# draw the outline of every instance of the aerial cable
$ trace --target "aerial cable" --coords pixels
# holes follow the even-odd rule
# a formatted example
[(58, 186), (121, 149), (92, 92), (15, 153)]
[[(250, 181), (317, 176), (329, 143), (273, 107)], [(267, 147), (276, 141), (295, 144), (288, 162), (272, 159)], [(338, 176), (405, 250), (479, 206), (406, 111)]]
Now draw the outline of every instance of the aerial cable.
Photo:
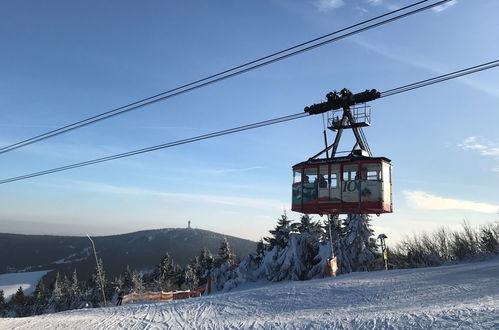
[(466, 75), (493, 68), (499, 66), (499, 60), (495, 60), (490, 62), (478, 65), (439, 76), (428, 79), (396, 88), (382, 92), (380, 97), (385, 97), (394, 95), (400, 93), (423, 87), (433, 84), (456, 78)]
[[(90, 165), (153, 151), (157, 150), (208, 139), (216, 137), (235, 133), (256, 128), (293, 120), (309, 116), (310, 114), (306, 112), (299, 113), (277, 118), (224, 130), (189, 138), (163, 144), (105, 157), (87, 161), (65, 166), (11, 178), (0, 180), (0, 184), (3, 184), (62, 171)], [(380, 94), (385, 97), (430, 85), (447, 80), (456, 78), (495, 67), (499, 66), (499, 60), (490, 62), (447, 74), (428, 79), (422, 81), (386, 91)], [(406, 89), (402, 91), (398, 90), (407, 86), (412, 86), (411, 89)]]
[(340, 33), (369, 23), (421, 4), (430, 0), (423, 0), (361, 22), (288, 48), (218, 73), (146, 98), (79, 121), (30, 138), (4, 147), (0, 148), (0, 154), (4, 153), (71, 131), (129, 111), (135, 110), (179, 95), (184, 94), (239, 75), (302, 53), (374, 28), (432, 8), (454, 0), (442, 0), (437, 2), (364, 27), (301, 49), (288, 53), (287, 52)]
[(301, 112), (296, 114), (268, 120), (224, 130), (216, 132), (180, 140), (159, 145), (127, 152), (105, 157), (83, 162), (65, 166), (43, 171), (29, 174), (8, 179), (0, 180), (0, 184), (11, 182), (62, 171), (85, 166), (130, 156), (162, 149), (212, 138), (220, 136), (239, 132), (256, 128), (275, 124), (283, 122), (297, 119), (309, 116), (309, 113)]

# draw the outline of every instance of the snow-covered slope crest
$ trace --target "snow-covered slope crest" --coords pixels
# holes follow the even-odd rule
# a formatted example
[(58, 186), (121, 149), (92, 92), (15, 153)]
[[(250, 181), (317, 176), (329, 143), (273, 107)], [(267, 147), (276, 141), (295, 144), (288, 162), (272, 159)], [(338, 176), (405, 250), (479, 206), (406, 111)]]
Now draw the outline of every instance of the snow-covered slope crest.
[(119, 307), (80, 310), (26, 318), (0, 320), (0, 328), (5, 329), (157, 329), (169, 328), (228, 329), (253, 328), (362, 329), (368, 328), (383, 329), (421, 329), (495, 329), (499, 328), (499, 257), (490, 261), (431, 268), (357, 273), (331, 278), (299, 282), (270, 283), (266, 282), (247, 284), (232, 292), (193, 299), (168, 302), (143, 304), (132, 304)]
[(42, 277), (50, 271), (49, 269), (44, 271), (14, 273), (0, 274), (0, 290), (3, 290), (6, 301), (10, 300), (11, 296), (14, 295), (21, 285), (25, 294), (27, 295), (31, 294), (34, 290), (37, 284)]

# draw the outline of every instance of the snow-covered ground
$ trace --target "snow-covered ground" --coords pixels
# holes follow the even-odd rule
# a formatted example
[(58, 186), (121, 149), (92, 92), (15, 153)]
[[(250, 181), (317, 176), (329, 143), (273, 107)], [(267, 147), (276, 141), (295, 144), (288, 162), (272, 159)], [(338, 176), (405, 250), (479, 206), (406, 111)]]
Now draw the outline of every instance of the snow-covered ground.
[(356, 273), (332, 278), (299, 282), (271, 283), (254, 283), (241, 286), (236, 291), (199, 298), (158, 303), (131, 304), (119, 307), (79, 310), (26, 318), (0, 320), (0, 329), (110, 329), (215, 328), (234, 329), (247, 328), (268, 329), (272, 328), (343, 329), (388, 329), (392, 328), (441, 329), (499, 329), (499, 257), (493, 260), (431, 268)]
[(18, 273), (14, 273), (0, 274), (0, 290), (4, 290), (4, 296), (7, 301), (10, 300), (11, 296), (16, 293), (20, 286), (22, 287), (25, 294), (27, 295), (31, 294), (34, 290), (37, 284), (42, 277), (50, 271), (45, 270), (45, 271), (28, 272)]

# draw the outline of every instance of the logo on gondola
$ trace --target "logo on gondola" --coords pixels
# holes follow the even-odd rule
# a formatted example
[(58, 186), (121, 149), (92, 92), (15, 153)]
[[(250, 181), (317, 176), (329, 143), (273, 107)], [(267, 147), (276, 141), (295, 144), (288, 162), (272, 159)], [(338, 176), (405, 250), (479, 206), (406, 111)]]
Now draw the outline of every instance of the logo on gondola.
[(358, 180), (350, 180), (352, 181), (348, 181), (344, 184), (343, 191), (344, 192), (353, 192), (357, 190), (360, 190), (360, 181)]

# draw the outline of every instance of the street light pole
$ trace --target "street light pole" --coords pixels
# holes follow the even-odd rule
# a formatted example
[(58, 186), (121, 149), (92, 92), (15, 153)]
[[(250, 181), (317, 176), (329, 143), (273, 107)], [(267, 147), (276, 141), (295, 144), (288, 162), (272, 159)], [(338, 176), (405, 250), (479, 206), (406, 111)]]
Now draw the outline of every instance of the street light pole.
[(388, 237), (384, 234), (381, 234), (377, 236), (380, 241), (381, 248), (382, 250), (385, 267), (386, 270), (388, 270), (388, 253), (385, 240)]
[(88, 233), (86, 235), (91, 242), (93, 249), (96, 262), (97, 272), (98, 270), (98, 275), (100, 280), (100, 284), (103, 298), (104, 306), (108, 305), (107, 304), (106, 301), (104, 288), (104, 284), (99, 263), (97, 257), (95, 245)]

